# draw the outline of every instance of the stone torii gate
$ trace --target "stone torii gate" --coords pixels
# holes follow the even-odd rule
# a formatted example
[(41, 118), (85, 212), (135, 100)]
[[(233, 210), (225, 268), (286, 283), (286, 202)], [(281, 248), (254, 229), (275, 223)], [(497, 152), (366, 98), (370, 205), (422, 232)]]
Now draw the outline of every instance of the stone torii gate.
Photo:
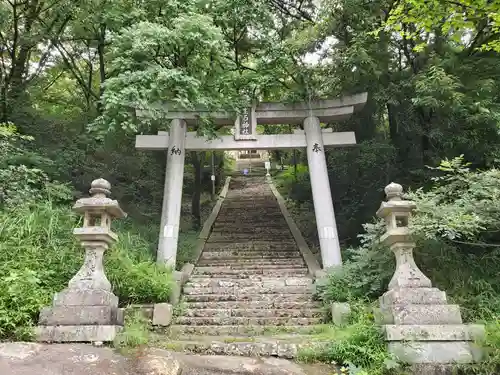
[[(226, 112), (188, 111), (165, 110), (164, 118), (172, 121), (169, 132), (159, 131), (157, 135), (136, 135), (136, 148), (144, 150), (168, 150), (160, 233), (157, 257), (158, 262), (175, 267), (177, 251), (181, 207), (185, 152), (189, 150), (261, 150), (307, 148), (307, 155), (323, 268), (341, 265), (342, 261), (324, 151), (325, 146), (334, 146), (338, 147), (356, 145), (355, 132), (334, 132), (330, 129), (320, 129), (320, 123), (346, 120), (356, 111), (360, 110), (366, 102), (368, 94), (364, 93), (337, 99), (316, 101), (306, 104), (261, 103), (251, 108), (244, 109), (241, 116)], [(197, 136), (195, 132), (187, 132), (187, 126), (196, 124), (200, 117), (210, 116), (217, 125), (234, 125), (235, 129), (234, 135), (224, 136), (210, 140)], [(304, 130), (296, 128), (293, 134), (260, 135), (256, 134), (256, 124), (286, 124), (297, 125), (302, 123)], [(138, 117), (148, 117), (148, 111), (136, 109)]]

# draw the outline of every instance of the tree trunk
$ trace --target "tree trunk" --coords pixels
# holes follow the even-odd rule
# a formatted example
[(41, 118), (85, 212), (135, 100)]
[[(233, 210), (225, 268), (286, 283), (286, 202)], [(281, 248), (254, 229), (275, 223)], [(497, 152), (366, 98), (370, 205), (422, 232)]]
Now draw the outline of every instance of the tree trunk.
[(105, 41), (106, 31), (106, 26), (101, 24), (100, 31), (98, 41), (98, 46), (97, 46), (99, 62), (99, 75), (100, 81), (99, 94), (99, 98), (97, 104), (97, 110), (99, 114), (102, 114), (103, 109), (101, 99), (102, 101), (102, 96), (104, 92), (104, 83), (106, 79), (105, 60), (105, 47), (106, 39)]
[(194, 229), (199, 229), (201, 226), (201, 201), (200, 203), (202, 186), (201, 187), (202, 171), (202, 159), (196, 151), (191, 151), (191, 158), (192, 164), (194, 168), (194, 186), (191, 204), (192, 224)]

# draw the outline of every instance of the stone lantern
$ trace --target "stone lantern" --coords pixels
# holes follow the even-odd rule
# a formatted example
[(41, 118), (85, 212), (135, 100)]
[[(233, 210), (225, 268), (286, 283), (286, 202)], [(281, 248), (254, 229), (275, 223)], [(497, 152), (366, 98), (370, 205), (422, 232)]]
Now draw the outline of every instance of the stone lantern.
[(111, 223), (113, 218), (123, 218), (127, 215), (122, 211), (117, 201), (109, 198), (111, 186), (107, 180), (97, 179), (92, 182), (90, 191), (91, 197), (79, 199), (72, 209), (84, 216), (82, 228), (74, 228), (74, 234), (79, 240), (85, 251), (85, 257), (82, 267), (69, 282), (67, 288), (54, 296), (53, 306), (42, 309), (37, 330), (38, 341), (67, 342), (97, 342), (112, 341), (123, 323), (118, 310), (118, 298), (111, 292), (111, 285), (104, 272), (103, 259), (104, 252), (116, 241), (117, 237), (111, 230)]
[(431, 280), (425, 276), (415, 263), (413, 256), (413, 251), (415, 244), (411, 237), (408, 225), (411, 214), (416, 207), (414, 203), (410, 201), (402, 200), (403, 189), (400, 184), (392, 183), (385, 187), (385, 191), (388, 201), (383, 202), (377, 212), (377, 216), (384, 219), (386, 224), (386, 233), (381, 237), (381, 241), (391, 249), (395, 256), (396, 260), (396, 270), (389, 284), (389, 288), (422, 287), (431, 287)]
[(437, 364), (444, 365), (454, 363), (468, 363), (478, 359), (479, 353), (473, 342), (475, 338), (482, 335), (483, 326), (463, 324), (459, 306), (447, 303), (446, 293), (432, 286), (431, 280), (418, 268), (413, 257), (413, 250), (416, 244), (412, 238), (408, 224), (412, 212), (416, 207), (415, 203), (402, 199), (403, 189), (399, 184), (391, 183), (385, 189), (388, 202), (383, 202), (376, 214), (386, 222), (386, 231), (380, 240), (391, 249), (396, 259), (396, 270), (389, 284), (389, 290), (380, 298), (381, 318), (389, 351), (401, 360), (414, 365), (417, 369), (416, 373), (435, 374)]

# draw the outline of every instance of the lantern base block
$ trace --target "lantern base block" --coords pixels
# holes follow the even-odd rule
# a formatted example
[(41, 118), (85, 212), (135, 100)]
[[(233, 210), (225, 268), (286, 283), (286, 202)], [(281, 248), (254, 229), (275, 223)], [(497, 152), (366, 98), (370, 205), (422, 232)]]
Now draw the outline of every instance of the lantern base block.
[(411, 364), (465, 364), (479, 361), (481, 358), (480, 350), (475, 347), (474, 343), (466, 341), (446, 341), (440, 342), (418, 341), (411, 341), (409, 342), (388, 342), (388, 348), (389, 352), (395, 355), (400, 361)]
[(123, 327), (116, 325), (68, 325), (62, 326), (38, 326), (35, 330), (37, 341), (42, 342), (110, 342), (114, 340), (116, 336), (121, 330)]
[(53, 296), (53, 306), (79, 306), (80, 308), (83, 306), (108, 306), (117, 308), (119, 300), (117, 296), (110, 291), (102, 289), (89, 289), (67, 288)]
[(108, 306), (59, 306), (57, 307), (46, 307), (41, 310), (39, 318), (39, 324), (43, 326), (58, 325), (123, 325), (123, 318), (116, 308)]
[(123, 312), (118, 307), (118, 297), (108, 290), (100, 289), (79, 289), (70, 287), (54, 295), (53, 305), (42, 309), (39, 316), (39, 324), (36, 330), (37, 341), (46, 342), (91, 342), (98, 341), (105, 342), (112, 341), (123, 324)]
[(475, 340), (481, 338), (484, 334), (484, 326), (463, 324), (459, 305), (447, 303), (446, 293), (436, 288), (429, 287), (415, 288), (392, 288), (380, 298), (380, 313), (379, 322), (383, 327), (389, 352), (393, 354), (401, 361), (411, 364), (435, 364), (472, 363), (481, 359), (481, 350), (474, 344)]

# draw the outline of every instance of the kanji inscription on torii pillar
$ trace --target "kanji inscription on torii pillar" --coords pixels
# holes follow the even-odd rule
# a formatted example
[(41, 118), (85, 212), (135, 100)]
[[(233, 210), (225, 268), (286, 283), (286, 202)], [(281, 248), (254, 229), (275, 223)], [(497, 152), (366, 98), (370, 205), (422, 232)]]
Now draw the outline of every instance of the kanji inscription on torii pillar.
[(241, 114), (237, 118), (235, 122), (235, 132), (234, 134), (235, 140), (256, 140), (256, 127), (257, 123), (255, 113), (255, 104), (253, 107), (247, 108), (242, 109)]

